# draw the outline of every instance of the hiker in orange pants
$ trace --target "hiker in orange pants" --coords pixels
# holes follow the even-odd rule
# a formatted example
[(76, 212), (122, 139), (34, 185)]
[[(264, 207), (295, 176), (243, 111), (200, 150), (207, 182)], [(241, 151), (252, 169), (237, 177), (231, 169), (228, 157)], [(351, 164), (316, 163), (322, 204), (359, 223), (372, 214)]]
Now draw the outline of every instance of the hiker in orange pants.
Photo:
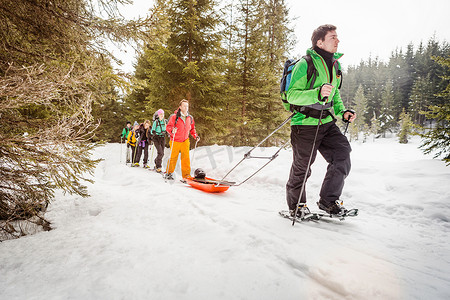
[(189, 154), (190, 144), (189, 139), (187, 139), (183, 142), (176, 142), (170, 141), (171, 151), (171, 156), (169, 160), (169, 165), (168, 172), (169, 174), (173, 173), (174, 170), (178, 159), (178, 156), (181, 152), (181, 163), (182, 177), (185, 178), (189, 176), (190, 176), (190, 159)]
[(178, 158), (178, 156), (181, 152), (181, 161), (182, 177), (185, 178), (190, 176), (189, 139), (189, 134), (191, 134), (194, 139), (198, 140), (201, 138), (196, 134), (194, 118), (188, 113), (189, 104), (187, 100), (183, 99), (180, 103), (179, 107), (169, 119), (166, 129), (170, 136), (171, 154), (168, 163), (168, 167), (164, 178), (172, 180), (173, 178), (173, 174)]

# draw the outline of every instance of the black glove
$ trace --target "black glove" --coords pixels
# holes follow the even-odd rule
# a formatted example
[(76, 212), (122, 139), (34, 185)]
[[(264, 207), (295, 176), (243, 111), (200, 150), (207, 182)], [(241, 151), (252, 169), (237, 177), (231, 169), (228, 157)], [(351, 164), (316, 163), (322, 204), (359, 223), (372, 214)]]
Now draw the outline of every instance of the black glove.
[(348, 123), (349, 121), (349, 120), (344, 118), (345, 113), (349, 112), (350, 113), (353, 115), (354, 113), (355, 115), (355, 111), (351, 109), (348, 109), (344, 111), (342, 117), (342, 119), (344, 123)]

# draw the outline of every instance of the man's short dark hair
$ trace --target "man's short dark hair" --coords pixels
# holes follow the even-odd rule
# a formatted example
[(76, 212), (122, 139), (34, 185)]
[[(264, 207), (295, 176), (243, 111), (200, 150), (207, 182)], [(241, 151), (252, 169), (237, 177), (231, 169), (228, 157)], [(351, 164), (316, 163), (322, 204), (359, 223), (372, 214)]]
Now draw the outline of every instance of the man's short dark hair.
[(337, 29), (337, 27), (333, 25), (329, 24), (324, 24), (326, 25), (322, 25), (315, 29), (312, 35), (311, 39), (312, 43), (312, 47), (315, 47), (317, 43), (317, 41), (321, 40), (325, 40), (324, 39), (326, 35), (329, 31), (333, 31)]

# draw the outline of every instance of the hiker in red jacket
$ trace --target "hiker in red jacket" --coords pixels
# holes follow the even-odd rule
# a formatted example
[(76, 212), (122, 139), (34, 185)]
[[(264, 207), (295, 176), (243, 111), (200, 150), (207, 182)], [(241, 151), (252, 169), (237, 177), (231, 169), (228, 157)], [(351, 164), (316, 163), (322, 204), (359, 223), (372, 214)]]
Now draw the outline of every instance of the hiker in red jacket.
[(189, 137), (190, 133), (194, 139), (198, 140), (201, 138), (196, 134), (194, 118), (188, 113), (189, 104), (187, 100), (183, 99), (180, 103), (179, 107), (169, 119), (166, 129), (170, 136), (171, 154), (169, 159), (165, 177), (168, 179), (173, 179), (173, 175), (179, 154), (181, 153), (181, 161), (182, 177), (185, 178), (190, 176), (190, 165), (189, 150), (190, 146)]

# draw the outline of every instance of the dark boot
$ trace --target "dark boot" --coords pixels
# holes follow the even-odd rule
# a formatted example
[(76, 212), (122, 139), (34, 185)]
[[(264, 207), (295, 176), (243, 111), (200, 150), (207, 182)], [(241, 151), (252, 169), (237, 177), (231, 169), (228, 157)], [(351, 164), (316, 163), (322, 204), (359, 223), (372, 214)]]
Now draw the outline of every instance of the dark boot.
[[(300, 203), (298, 208), (297, 211), (296, 217), (302, 219), (308, 214), (310, 214), (310, 211), (306, 204), (307, 203)], [(295, 210), (290, 210), (290, 213), (293, 218), (295, 214)]]
[(323, 210), (332, 215), (342, 215), (346, 213), (347, 211), (343, 205), (343, 202), (339, 200), (337, 200), (333, 203), (326, 203), (321, 199), (318, 203), (318, 205), (319, 209)]

